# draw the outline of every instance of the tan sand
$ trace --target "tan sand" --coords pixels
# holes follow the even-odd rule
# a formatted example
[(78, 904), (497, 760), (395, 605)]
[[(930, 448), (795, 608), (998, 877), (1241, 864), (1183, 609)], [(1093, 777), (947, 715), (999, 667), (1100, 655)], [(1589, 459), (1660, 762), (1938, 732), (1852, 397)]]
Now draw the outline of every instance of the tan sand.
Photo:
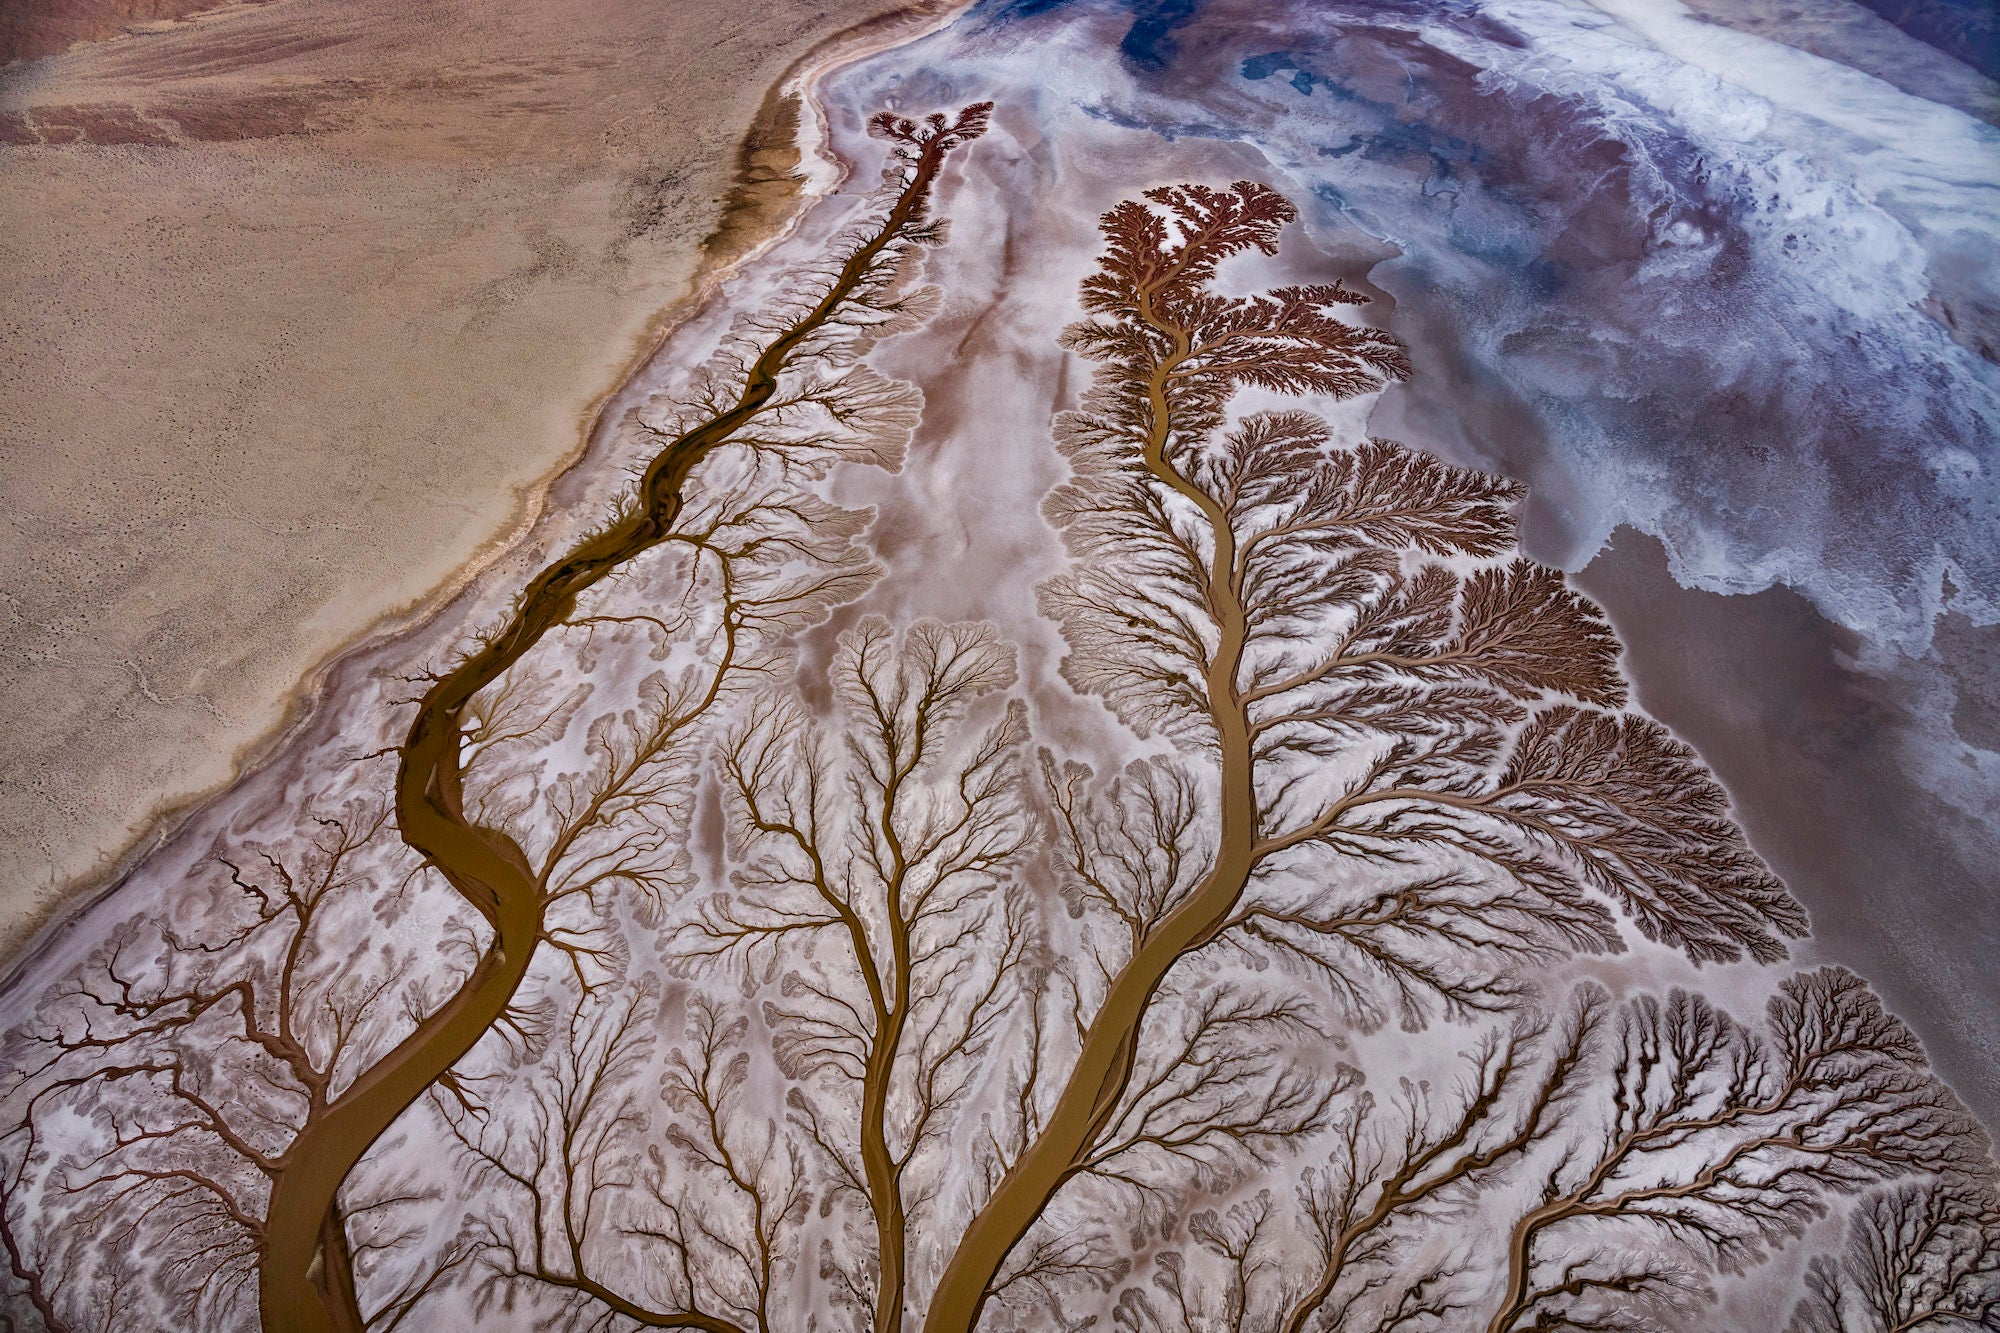
[(764, 98), (791, 65), (834, 33), (907, 7), (894, 0), (793, 0), (747, 5), (700, 0), (439, 0), (274, 0), (96, 42), (0, 74), (0, 189), (0, 737), (0, 954), (14, 949), (57, 902), (116, 867), (161, 815), (222, 784), (280, 728), (315, 666), (368, 628), (411, 614), (523, 526), (543, 481), (578, 450), (596, 407), (717, 263), (768, 230), (789, 200), (787, 103)]
[[(232, 0), (17, 0), (0, 9), (0, 65), (19, 59), (32, 60), (56, 54), (78, 43), (98, 40), (183, 18), (199, 11), (218, 8)], [(240, 3), (257, 3), (261, 0), (234, 0)]]

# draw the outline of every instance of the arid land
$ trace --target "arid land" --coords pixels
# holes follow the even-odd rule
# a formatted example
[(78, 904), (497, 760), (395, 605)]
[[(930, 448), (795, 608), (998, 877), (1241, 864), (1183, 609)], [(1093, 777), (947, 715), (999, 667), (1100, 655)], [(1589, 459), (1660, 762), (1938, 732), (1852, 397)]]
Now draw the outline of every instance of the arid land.
[(532, 519), (539, 485), (576, 453), (599, 406), (717, 269), (770, 231), (789, 210), (793, 102), (770, 94), (790, 69), (834, 34), (911, 17), (895, 0), (789, 0), (753, 7), (616, 0), (553, 7), (526, 0), (405, 6), (377, 0), (279, 0), (154, 23), (0, 71), (0, 444), (8, 461), (0, 494), (0, 700), (0, 953), (12, 953), (70, 893), (111, 873), (171, 813), (225, 783), (296, 715), (317, 666), (358, 635), (416, 614)]

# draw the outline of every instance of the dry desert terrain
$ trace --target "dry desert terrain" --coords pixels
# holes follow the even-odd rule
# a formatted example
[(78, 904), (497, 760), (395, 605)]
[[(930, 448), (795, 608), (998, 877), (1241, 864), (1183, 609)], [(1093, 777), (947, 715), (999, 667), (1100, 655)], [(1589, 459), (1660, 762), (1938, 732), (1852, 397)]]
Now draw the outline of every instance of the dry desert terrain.
[(112, 872), (162, 816), (219, 786), (282, 727), (317, 664), (361, 633), (407, 615), (522, 526), (540, 483), (577, 450), (596, 407), (718, 263), (768, 229), (788, 198), (785, 104), (766, 95), (794, 64), (838, 33), (910, 19), (893, 0), (784, 0), (751, 6), (696, 0), (439, 0), (269, 0), (177, 17), (185, 7), (107, 2), (46, 4), (60, 30), (37, 40), (15, 10), (4, 33), (12, 51), (70, 48), (0, 70), (0, 676), (0, 949), (11, 953), (70, 891)]

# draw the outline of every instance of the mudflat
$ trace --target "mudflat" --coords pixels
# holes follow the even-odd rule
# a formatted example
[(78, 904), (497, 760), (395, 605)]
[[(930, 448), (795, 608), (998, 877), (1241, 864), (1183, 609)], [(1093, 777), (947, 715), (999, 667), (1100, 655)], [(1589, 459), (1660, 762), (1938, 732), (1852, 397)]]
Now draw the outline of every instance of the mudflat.
[(73, 887), (107, 875), (164, 814), (217, 787), (283, 725), (317, 665), (359, 634), (419, 610), (531, 519), (539, 484), (576, 452), (597, 406), (716, 266), (770, 228), (789, 200), (789, 104), (766, 96), (787, 70), (830, 35), (917, 9), (888, 0), (780, 0), (760, 5), (612, 0), (554, 7), (534, 0), (450, 0), (416, 7), (383, 0), (275, 0), (158, 24), (0, 71), (0, 701), (0, 953), (12, 952)]

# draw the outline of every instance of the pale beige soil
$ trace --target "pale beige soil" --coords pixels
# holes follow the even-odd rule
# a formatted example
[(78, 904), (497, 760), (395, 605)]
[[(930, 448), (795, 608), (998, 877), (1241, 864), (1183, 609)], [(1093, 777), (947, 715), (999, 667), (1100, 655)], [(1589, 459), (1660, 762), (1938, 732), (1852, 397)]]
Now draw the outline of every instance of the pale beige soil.
[[(161, 813), (216, 787), (280, 727), (314, 667), (366, 629), (412, 611), (522, 525), (541, 481), (575, 452), (597, 405), (692, 293), (766, 91), (808, 50), (849, 26), (904, 7), (895, 0), (781, 0), (753, 5), (693, 0), (274, 0), (96, 42), (0, 74), (0, 210), (0, 883), (0, 953), (10, 952), (67, 892), (110, 871)], [(767, 183), (737, 200), (707, 268), (771, 226), (788, 193)], [(768, 178), (790, 163), (783, 148), (755, 154), (753, 174)]]

